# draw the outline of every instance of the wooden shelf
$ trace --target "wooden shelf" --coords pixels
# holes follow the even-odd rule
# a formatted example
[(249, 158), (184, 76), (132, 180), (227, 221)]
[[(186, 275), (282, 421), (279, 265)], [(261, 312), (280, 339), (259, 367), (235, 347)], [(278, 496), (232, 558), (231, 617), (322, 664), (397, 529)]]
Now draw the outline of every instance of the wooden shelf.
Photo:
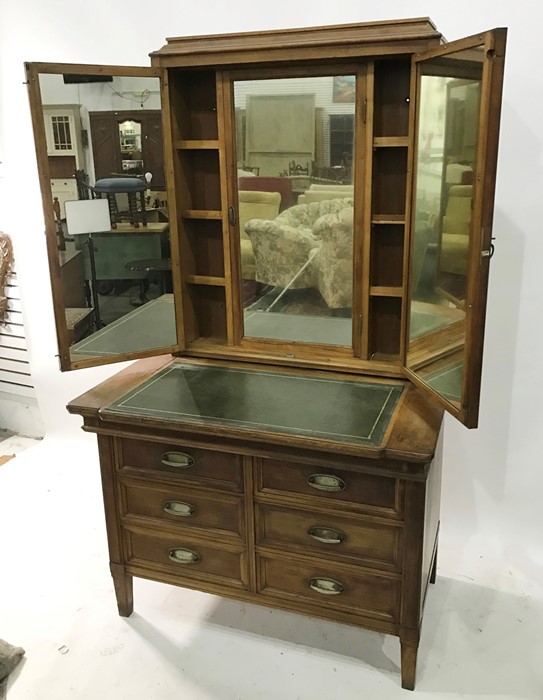
[(214, 139), (210, 139), (206, 140), (202, 139), (181, 139), (176, 141), (174, 145), (176, 149), (181, 150), (215, 150), (219, 148), (219, 141)]
[(407, 147), (409, 144), (409, 140), (407, 136), (381, 136), (373, 138), (373, 146), (377, 148), (384, 147)]
[(403, 287), (389, 286), (370, 286), (370, 296), (375, 297), (397, 297), (401, 298), (403, 295)]
[(372, 224), (394, 224), (401, 225), (405, 224), (405, 216), (403, 215), (388, 214), (378, 215), (377, 214), (372, 217)]
[(186, 280), (188, 284), (221, 287), (225, 286), (225, 277), (218, 277), (199, 275), (187, 275)]
[(208, 219), (218, 220), (222, 219), (222, 212), (219, 210), (200, 210), (185, 210), (182, 214), (183, 218), (188, 219)]

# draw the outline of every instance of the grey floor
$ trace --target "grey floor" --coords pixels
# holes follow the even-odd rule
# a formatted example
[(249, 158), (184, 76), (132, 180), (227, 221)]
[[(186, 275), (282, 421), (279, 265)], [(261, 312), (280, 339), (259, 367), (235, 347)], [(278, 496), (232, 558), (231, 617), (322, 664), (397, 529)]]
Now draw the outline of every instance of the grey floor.
[(26, 658), (9, 680), (8, 700), (272, 700), (371, 700), (419, 697), (432, 699), (539, 700), (543, 697), (543, 582), (540, 569), (526, 560), (521, 568), (493, 536), (473, 533), (467, 538), (454, 530), (455, 523), (443, 522), (437, 583), (428, 596), (419, 657), (417, 690), (410, 694), (399, 685), (399, 650), (396, 638), (187, 590), (140, 580), (135, 581), (135, 612), (128, 620), (118, 617), (109, 572), (95, 438), (83, 433), (76, 437), (0, 443), (0, 454), (16, 453), (16, 457), (0, 467), (0, 526), (2, 534), (0, 638), (26, 648)]

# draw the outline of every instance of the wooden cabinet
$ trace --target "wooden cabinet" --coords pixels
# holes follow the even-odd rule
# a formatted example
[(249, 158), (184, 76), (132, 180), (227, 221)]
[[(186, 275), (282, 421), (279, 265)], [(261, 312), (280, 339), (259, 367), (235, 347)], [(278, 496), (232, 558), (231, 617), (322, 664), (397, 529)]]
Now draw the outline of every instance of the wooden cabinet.
[[(120, 174), (126, 176), (142, 175), (146, 172), (152, 172), (152, 189), (165, 189), (165, 178), (162, 139), (162, 129), (161, 110), (139, 110), (126, 110), (91, 112), (89, 117), (94, 165), (95, 179), (106, 178)], [(124, 141), (125, 151), (133, 155), (134, 151), (138, 151), (138, 160), (123, 162), (127, 155), (123, 151), (123, 142), (121, 138), (121, 125), (126, 122), (134, 123), (138, 128), (138, 140), (132, 146), (130, 142)], [(132, 169), (125, 168), (128, 163), (135, 165)]]
[[(160, 78), (169, 218), (176, 344), (159, 349), (166, 357), (142, 360), (69, 405), (98, 436), (111, 567), (120, 614), (133, 612), (132, 577), (138, 576), (349, 623), (400, 637), (403, 687), (413, 688), (423, 606), (428, 584), (435, 579), (439, 522), (440, 466), (433, 459), (444, 409), (471, 428), (477, 423), (506, 30), (500, 28), (447, 44), (431, 21), (425, 18), (333, 27), (172, 39), (152, 55), (153, 75)], [(269, 181), (290, 177), (281, 158), (307, 154), (309, 172), (296, 175), (298, 204), (263, 215), (243, 211), (237, 172), (245, 165), (260, 169), (261, 201), (279, 198)], [(73, 361), (61, 331), (60, 354), (63, 369), (152, 355), (152, 349)], [(314, 106), (295, 129), (280, 101)], [(40, 69), (28, 66), (31, 95)], [(254, 260), (252, 279), (245, 264), (246, 245)], [(37, 134), (40, 169), (48, 172)], [(107, 66), (107, 74), (122, 75), (128, 69)], [(138, 337), (138, 327), (124, 325), (126, 335)], [(54, 293), (56, 283), (56, 254), (51, 260)], [(35, 124), (43, 117), (34, 103)], [(145, 333), (156, 336), (151, 319)]]

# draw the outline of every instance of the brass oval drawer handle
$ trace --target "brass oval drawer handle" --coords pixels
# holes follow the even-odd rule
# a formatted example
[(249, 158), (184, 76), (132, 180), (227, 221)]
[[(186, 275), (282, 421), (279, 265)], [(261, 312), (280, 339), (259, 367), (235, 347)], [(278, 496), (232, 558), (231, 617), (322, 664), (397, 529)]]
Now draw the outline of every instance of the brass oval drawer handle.
[(339, 544), (345, 540), (346, 534), (339, 529), (323, 526), (311, 526), (307, 532), (310, 537), (320, 542), (328, 544)]
[(163, 510), (167, 513), (171, 515), (183, 517), (189, 517), (195, 514), (195, 508), (190, 504), (183, 502), (172, 500), (166, 502), (163, 507)]
[(181, 548), (174, 548), (169, 551), (169, 559), (177, 564), (194, 564), (200, 562), (200, 555), (197, 553), (187, 549)]
[(344, 490), (347, 486), (344, 480), (337, 476), (329, 474), (312, 474), (307, 479), (308, 484), (315, 489), (322, 490), (328, 492), (336, 492)]
[(344, 586), (339, 581), (325, 577), (312, 577), (309, 581), (309, 585), (312, 590), (324, 595), (340, 595), (344, 590)]
[(180, 468), (190, 468), (195, 462), (194, 458), (188, 454), (180, 452), (170, 451), (172, 452), (167, 452), (162, 455), (161, 460), (162, 465), (171, 467)]

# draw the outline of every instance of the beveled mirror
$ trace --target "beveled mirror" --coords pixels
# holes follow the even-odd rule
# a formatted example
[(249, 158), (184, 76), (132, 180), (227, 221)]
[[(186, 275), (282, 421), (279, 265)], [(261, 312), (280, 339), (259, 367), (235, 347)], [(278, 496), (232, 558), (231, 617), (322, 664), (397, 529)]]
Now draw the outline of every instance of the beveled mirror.
[[(45, 217), (61, 368), (69, 369), (154, 354), (161, 349), (170, 352), (176, 348), (175, 312), (172, 292), (168, 212), (165, 182), (161, 113), (161, 83), (158, 69), (51, 64), (26, 64)], [(65, 206), (66, 201), (86, 201), (105, 197), (109, 203), (110, 227), (82, 235), (72, 234)]]

